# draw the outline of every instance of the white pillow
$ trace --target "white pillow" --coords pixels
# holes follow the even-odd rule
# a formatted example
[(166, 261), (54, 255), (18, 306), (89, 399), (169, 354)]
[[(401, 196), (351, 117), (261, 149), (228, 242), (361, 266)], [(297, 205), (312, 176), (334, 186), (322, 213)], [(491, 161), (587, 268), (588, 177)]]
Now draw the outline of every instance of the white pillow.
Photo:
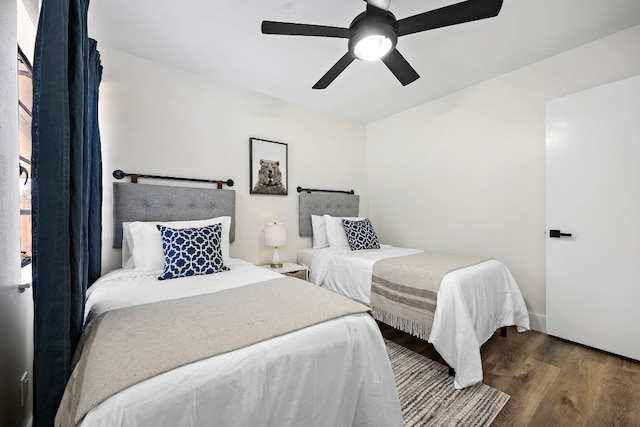
[(325, 220), (323, 216), (315, 215), (311, 215), (312, 226), (313, 234), (313, 249), (320, 249), (329, 247), (329, 245), (326, 228)]
[(130, 227), (131, 222), (123, 222), (122, 225), (123, 234), (122, 239), (122, 268), (134, 268), (135, 265), (132, 253), (133, 251), (133, 242), (131, 234)]
[(132, 254), (135, 265), (135, 269), (141, 271), (147, 271), (162, 270), (164, 267), (165, 259), (162, 247), (162, 240), (160, 232), (156, 226), (161, 225), (177, 229), (202, 227), (218, 223), (222, 223), (222, 239), (221, 246), (223, 261), (226, 265), (230, 262), (229, 251), (229, 239), (231, 216), (224, 216), (210, 219), (189, 221), (157, 222), (133, 222), (128, 226), (132, 237), (133, 247)]
[(324, 215), (326, 230), (328, 241), (330, 247), (340, 247), (349, 248), (347, 237), (343, 226), (341, 220), (344, 219), (356, 221), (366, 219), (363, 217), (335, 217), (328, 215)]

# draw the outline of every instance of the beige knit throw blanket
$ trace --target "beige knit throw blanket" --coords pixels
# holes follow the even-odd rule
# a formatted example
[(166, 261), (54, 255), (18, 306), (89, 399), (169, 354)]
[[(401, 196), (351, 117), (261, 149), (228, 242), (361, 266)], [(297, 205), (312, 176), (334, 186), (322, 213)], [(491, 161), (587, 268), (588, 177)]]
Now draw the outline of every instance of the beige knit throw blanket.
[(490, 258), (474, 257), (428, 252), (419, 253), (380, 260), (374, 264), (372, 274), (371, 307), (374, 318), (384, 323), (425, 340), (429, 338), (436, 308), (436, 303), (438, 291), (443, 278), (449, 272), (480, 263)]
[(115, 394), (135, 384), (178, 367), (237, 349), (338, 317), (369, 311), (368, 307), (299, 279), (284, 277), (237, 288), (208, 294), (130, 307), (107, 312), (95, 318), (86, 330), (82, 353), (67, 385), (55, 421), (56, 426), (75, 426), (80, 424), (89, 410)]

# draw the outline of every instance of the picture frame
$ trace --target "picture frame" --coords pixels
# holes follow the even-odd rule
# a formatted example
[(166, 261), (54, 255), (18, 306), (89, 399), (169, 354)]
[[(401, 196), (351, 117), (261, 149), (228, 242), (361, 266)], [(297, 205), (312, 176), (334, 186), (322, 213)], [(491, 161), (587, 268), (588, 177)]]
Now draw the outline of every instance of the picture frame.
[(250, 143), (250, 194), (282, 195), (286, 196), (288, 193), (288, 145), (284, 143), (251, 137), (249, 141)]

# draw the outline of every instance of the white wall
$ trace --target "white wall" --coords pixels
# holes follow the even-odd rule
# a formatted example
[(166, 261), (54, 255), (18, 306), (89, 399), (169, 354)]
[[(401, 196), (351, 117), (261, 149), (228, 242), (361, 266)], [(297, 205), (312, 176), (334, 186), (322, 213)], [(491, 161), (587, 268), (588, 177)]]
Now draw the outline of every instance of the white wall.
[[(291, 104), (129, 55), (100, 45), (97, 41), (104, 68), (100, 94), (99, 112), (104, 169), (103, 230), (103, 272), (120, 266), (120, 251), (111, 248), (112, 236), (112, 170), (119, 169), (130, 172), (212, 179), (234, 179), (236, 194), (236, 240), (231, 246), (231, 256), (257, 263), (267, 263), (272, 249), (264, 246), (263, 229), (265, 222), (278, 221), (287, 223), (287, 245), (281, 248), (281, 258), (295, 262), (298, 248), (310, 247), (310, 238), (298, 237), (298, 193), (294, 190), (298, 186), (320, 188), (353, 189), (361, 195), (361, 211), (366, 213), (367, 204), (366, 159), (366, 129), (363, 124), (342, 119)], [(289, 152), (289, 196), (249, 195), (249, 140), (250, 136), (287, 143)]]
[(504, 262), (517, 279), (532, 317), (532, 327), (545, 330), (545, 102), (550, 99), (635, 75), (640, 73), (640, 56), (638, 52), (640, 26), (627, 30), (536, 63), (368, 125), (367, 143), (369, 201), (370, 215), (382, 240), (396, 245), (494, 257)]

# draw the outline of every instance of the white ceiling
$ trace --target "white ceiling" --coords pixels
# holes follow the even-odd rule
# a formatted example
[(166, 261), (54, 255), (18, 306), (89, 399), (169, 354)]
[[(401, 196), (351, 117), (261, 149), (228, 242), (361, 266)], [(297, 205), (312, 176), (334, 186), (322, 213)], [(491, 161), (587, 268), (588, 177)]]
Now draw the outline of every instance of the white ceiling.
[[(355, 60), (326, 90), (313, 90), (312, 86), (347, 50), (347, 39), (272, 35), (261, 35), (261, 20), (269, 20), (346, 27), (366, 6), (362, 0), (193, 0), (171, 1), (145, 0), (92, 0), (89, 10), (89, 33), (99, 44), (154, 61), (232, 83), (244, 88), (362, 122), (371, 122), (591, 41), (640, 24), (640, 0), (506, 0), (499, 15), (493, 18), (410, 35), (399, 38), (397, 48), (422, 77), (404, 88), (380, 61), (371, 63)], [(458, 2), (454, 0), (392, 0), (390, 10), (399, 19)]]

